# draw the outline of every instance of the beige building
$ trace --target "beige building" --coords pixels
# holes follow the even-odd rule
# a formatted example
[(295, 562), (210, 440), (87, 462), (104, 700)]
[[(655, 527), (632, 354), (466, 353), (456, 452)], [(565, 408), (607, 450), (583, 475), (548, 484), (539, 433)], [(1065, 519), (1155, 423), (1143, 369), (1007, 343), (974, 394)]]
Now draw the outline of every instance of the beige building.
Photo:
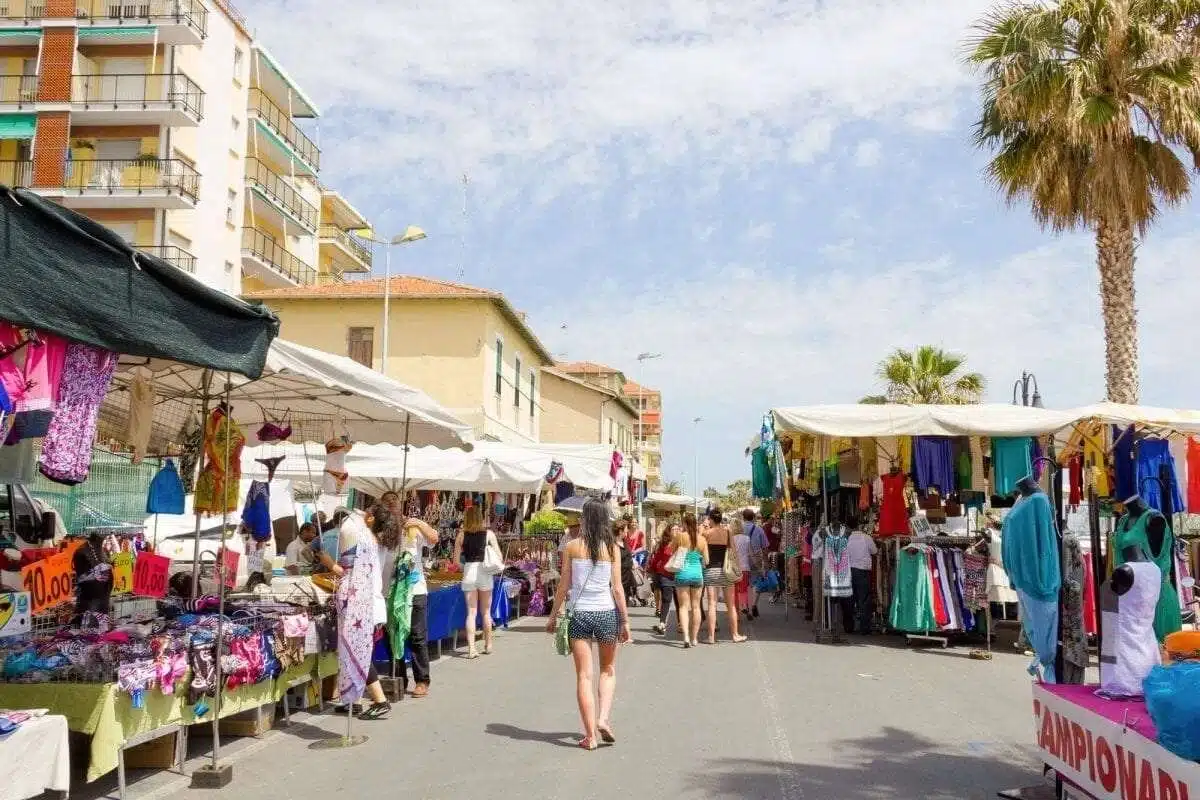
[(429, 278), (393, 276), (388, 291), (389, 314), (386, 349), (384, 345), (384, 278), (273, 289), (247, 293), (247, 299), (264, 301), (281, 317), (283, 338), (337, 354), (343, 354), (425, 392), (474, 427), (478, 438), (521, 443), (537, 442), (542, 438), (541, 371), (554, 361), (518, 311), (498, 292)]
[(626, 453), (632, 452), (637, 413), (634, 407), (621, 393), (592, 382), (585, 381), (553, 367), (545, 367), (542, 371), (541, 405), (542, 409), (541, 436), (544, 441), (559, 443), (607, 444)]

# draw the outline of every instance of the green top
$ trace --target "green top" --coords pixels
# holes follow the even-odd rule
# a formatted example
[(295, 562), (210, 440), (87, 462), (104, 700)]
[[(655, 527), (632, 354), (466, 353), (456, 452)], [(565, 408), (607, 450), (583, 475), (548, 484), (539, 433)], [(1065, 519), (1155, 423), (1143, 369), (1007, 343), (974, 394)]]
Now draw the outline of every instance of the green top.
[[(1149, 509), (1134, 520), (1128, 513), (1117, 524), (1114, 540), (1116, 565), (1127, 563), (1122, 554), (1127, 547), (1139, 546), (1147, 557), (1160, 568), (1163, 582), (1156, 607), (1154, 623), (1155, 633), (1160, 642), (1169, 634), (1183, 629), (1178, 593), (1171, 579), (1174, 551), (1174, 536), (1170, 526), (1161, 513), (1153, 509)], [(1165, 528), (1161, 549), (1156, 554), (1149, 542), (1148, 523), (1155, 518), (1163, 520)]]
[(895, 587), (889, 618), (891, 628), (912, 633), (923, 633), (938, 629), (933, 605), (932, 588), (926, 553), (922, 550), (913, 550), (901, 548), (897, 556)]

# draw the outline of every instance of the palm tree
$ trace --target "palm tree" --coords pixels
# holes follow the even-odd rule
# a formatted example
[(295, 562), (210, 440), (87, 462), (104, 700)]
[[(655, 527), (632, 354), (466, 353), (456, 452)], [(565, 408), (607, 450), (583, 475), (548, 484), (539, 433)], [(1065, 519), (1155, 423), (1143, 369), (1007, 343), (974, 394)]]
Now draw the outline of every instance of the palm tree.
[(666, 494), (681, 495), (683, 494), (683, 488), (681, 483), (675, 479), (664, 483), (661, 488), (662, 493)]
[(859, 401), (865, 403), (938, 404), (966, 404), (979, 402), (986, 385), (984, 377), (979, 372), (962, 373), (966, 360), (964, 356), (929, 345), (923, 345), (914, 350), (897, 349), (878, 364), (877, 374), (887, 387), (885, 396), (869, 396)]
[(1139, 400), (1138, 349), (1134, 272), (1136, 241), (1144, 236), (1162, 206), (1178, 206), (1190, 190), (1189, 168), (1180, 155), (1200, 167), (1200, 69), (1197, 27), (1200, 23), (1200, 0), (1048, 0), (1038, 3), (1009, 1), (979, 22), (969, 43), (968, 60), (983, 69), (983, 107), (976, 129), (976, 144), (995, 153), (986, 174), (1010, 203), (1027, 200), (1036, 221), (1055, 232), (1085, 228), (1095, 232), (1105, 336), (1106, 385), (1108, 400), (1133, 404)]

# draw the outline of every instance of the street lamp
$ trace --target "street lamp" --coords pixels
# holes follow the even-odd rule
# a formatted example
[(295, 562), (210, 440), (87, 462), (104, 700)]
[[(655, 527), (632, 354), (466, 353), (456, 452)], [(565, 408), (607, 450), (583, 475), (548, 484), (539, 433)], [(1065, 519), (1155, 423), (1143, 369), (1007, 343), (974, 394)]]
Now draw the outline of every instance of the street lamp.
[[(1014, 383), (1012, 404), (1039, 408), (1043, 408), (1043, 404), (1035, 374), (1023, 371), (1021, 378)], [(1030, 387), (1031, 383), (1033, 388), (1032, 401), (1030, 395)], [(1020, 395), (1020, 403), (1018, 403), (1018, 395)]]
[(694, 457), (694, 507), (697, 514), (699, 510), (699, 499), (700, 498), (698, 460), (699, 446), (698, 425), (703, 421), (702, 417), (698, 416), (693, 419), (694, 430), (693, 435)]
[(383, 335), (381, 372), (386, 375), (388, 366), (390, 329), (390, 253), (393, 246), (407, 244), (427, 238), (426, 233), (419, 226), (409, 225), (402, 233), (387, 239), (379, 239), (364, 237), (373, 243), (385, 245), (385, 272), (382, 337)]

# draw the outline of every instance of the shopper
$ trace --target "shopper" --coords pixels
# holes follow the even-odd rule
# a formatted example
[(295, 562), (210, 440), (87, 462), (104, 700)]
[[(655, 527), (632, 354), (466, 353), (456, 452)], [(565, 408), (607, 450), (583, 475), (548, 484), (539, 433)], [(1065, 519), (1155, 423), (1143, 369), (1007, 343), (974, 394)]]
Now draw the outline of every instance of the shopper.
[(491, 614), (493, 575), (485, 570), (483, 565), (486, 549), (489, 543), (499, 546), (494, 534), (485, 526), (480, 508), (476, 504), (465, 511), (462, 527), (456, 539), (454, 549), (454, 561), (463, 565), (462, 587), (467, 603), (466, 631), (468, 643), (468, 659), (475, 659), (478, 655), (475, 638), (477, 614), (482, 617), (484, 644), (482, 654), (491, 654), (493, 646), (493, 625)]
[(622, 586), (625, 593), (627, 603), (631, 605), (638, 605), (639, 601), (636, 592), (636, 584), (633, 569), (633, 559), (628, 538), (630, 531), (630, 521), (624, 517), (612, 523), (614, 539), (619, 549), (621, 568)]
[(374, 643), (374, 632), (387, 621), (382, 591), (382, 579), (377, 542), (373, 530), (381, 530), (390, 523), (391, 513), (382, 506), (374, 506), (362, 518), (346, 509), (339, 509), (330, 521), (330, 527), (338, 530), (337, 550), (338, 557), (333, 571), (341, 575), (336, 594), (337, 619), (339, 628), (339, 699), (343, 702), (338, 710), (351, 713), (353, 703), (365, 694), (372, 703), (357, 716), (364, 720), (384, 719), (391, 711), (371, 657)]
[(676, 595), (679, 617), (679, 625), (686, 649), (696, 645), (701, 622), (701, 598), (703, 591), (704, 568), (708, 560), (708, 547), (705, 538), (699, 531), (695, 514), (688, 513), (683, 516), (683, 529), (675, 543), (676, 550), (684, 550), (683, 566), (675, 573)]
[(634, 558), (638, 559), (641, 554), (646, 551), (646, 538), (644, 533), (639, 527), (635, 518), (631, 514), (627, 514), (622, 517), (622, 521), (625, 523), (627, 532), (627, 540), (626, 545)]
[[(412, 557), (412, 570), (408, 577), (410, 584), (411, 612), (409, 632), (405, 644), (411, 654), (413, 679), (412, 694), (413, 698), (422, 698), (428, 695), (430, 680), (428, 633), (428, 589), (424, 571), (424, 547), (438, 543), (438, 532), (420, 518), (404, 518), (393, 514), (391, 524), (379, 535), (384, 581), (384, 597), (390, 596), (392, 582), (395, 578), (396, 563), (401, 553), (406, 552)], [(408, 666), (403, 653), (392, 653), (393, 659), (400, 662), (400, 676), (404, 692), (408, 691)], [(396, 503), (388, 507), (398, 510), (400, 506)], [(380, 500), (386, 500), (387, 494)]]
[(769, 541), (764, 530), (756, 521), (756, 513), (751, 509), (745, 509), (742, 514), (746, 533), (750, 541), (749, 554), (750, 552), (751, 577), (749, 587), (749, 618), (755, 618), (759, 617), (758, 602), (758, 592), (756, 586), (757, 580), (765, 575), (767, 567), (767, 557), (769, 550)]
[(658, 635), (666, 635), (666, 623), (675, 599), (675, 583), (674, 574), (668, 571), (666, 567), (674, 552), (674, 540), (682, 534), (682, 527), (676, 522), (666, 527), (660, 536), (651, 561), (651, 569), (658, 583), (660, 591), (659, 605), (656, 614), (658, 622), (653, 629)]
[(845, 601), (844, 617), (846, 632), (866, 635), (871, 632), (873, 612), (871, 586), (872, 558), (878, 551), (875, 541), (867, 534), (858, 529), (859, 523), (858, 518), (852, 517), (845, 522), (852, 531), (847, 542), (847, 551), (851, 574), (852, 597)]
[(285, 550), (285, 569), (289, 575), (300, 575), (311, 571), (315, 558), (311, 545), (317, 536), (316, 526), (309, 522), (302, 525), (297, 534), (287, 546)]
[(739, 619), (735, 597), (735, 586), (729, 582), (725, 574), (724, 567), (727, 552), (732, 545), (732, 538), (729, 528), (724, 524), (723, 513), (719, 507), (712, 506), (706, 514), (707, 527), (704, 536), (707, 542), (708, 552), (706, 557), (707, 567), (704, 573), (704, 590), (707, 595), (709, 613), (707, 621), (708, 636), (704, 643), (715, 644), (719, 601), (723, 599), (725, 603), (732, 641), (739, 644), (747, 639), (739, 633)]
[(735, 600), (739, 614), (749, 614), (748, 594), (750, 581), (750, 539), (745, 530), (744, 521), (739, 517), (735, 516), (728, 523), (732, 537), (732, 542), (742, 575), (735, 587)]
[[(610, 745), (616, 741), (611, 722), (611, 713), (615, 694), (617, 645), (630, 641), (628, 613), (621, 578), (621, 562), (607, 506), (603, 501), (592, 499), (583, 504), (581, 537), (568, 545), (564, 553), (564, 579), (560, 582), (546, 628), (548, 632), (554, 632), (569, 589), (572, 613), (569, 636), (577, 681), (577, 700), (584, 731), (580, 747), (587, 750), (596, 750), (598, 737)], [(599, 646), (598, 711), (591, 647), (593, 641)]]

